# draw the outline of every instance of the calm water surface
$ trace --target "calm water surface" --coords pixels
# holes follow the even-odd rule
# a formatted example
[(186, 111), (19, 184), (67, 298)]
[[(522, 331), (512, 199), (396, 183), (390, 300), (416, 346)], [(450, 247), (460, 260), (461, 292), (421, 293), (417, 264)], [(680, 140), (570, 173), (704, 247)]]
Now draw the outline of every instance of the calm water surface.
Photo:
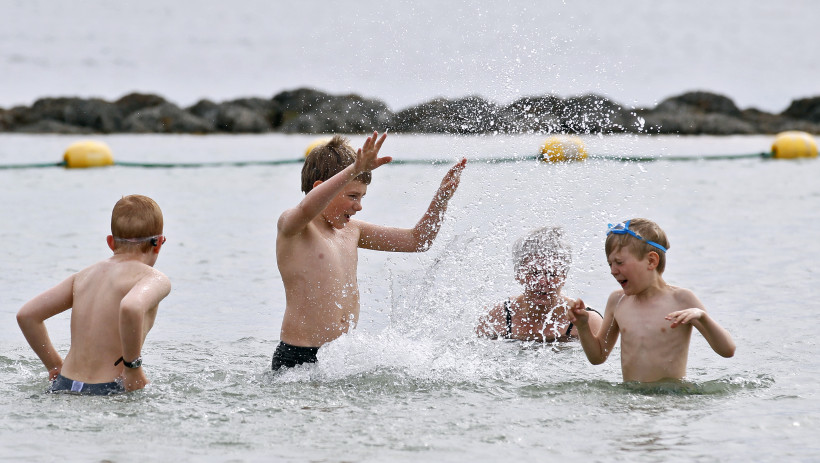
[[(19, 461), (273, 461), (506, 461), (519, 458), (609, 461), (813, 461), (820, 458), (817, 329), (820, 210), (820, 162), (757, 159), (670, 161), (663, 157), (767, 152), (772, 137), (617, 137), (584, 139), (593, 155), (658, 155), (659, 161), (642, 163), (595, 160), (567, 165), (486, 162), (487, 158), (534, 154), (543, 137), (390, 136), (383, 151), (400, 159), (470, 159), (462, 181), (437, 242), (427, 254), (360, 253), (359, 269), (363, 312), (358, 329), (321, 349), (319, 363), (274, 376), (267, 371), (279, 332), (285, 299), (274, 256), (275, 222), (281, 211), (299, 201), (299, 165), (154, 169), (123, 167), (69, 171), (60, 168), (0, 169), (3, 265), (0, 335), (0, 461)], [(601, 367), (588, 364), (579, 344), (549, 346), (477, 340), (471, 333), (482, 308), (517, 291), (509, 255), (511, 242), (530, 228), (561, 223), (571, 235), (576, 260), (565, 291), (599, 309), (616, 285), (608, 274), (602, 249), (606, 224), (635, 216), (652, 217), (669, 233), (671, 245), (665, 280), (692, 289), (734, 337), (739, 349), (732, 360), (718, 357), (697, 332), (693, 337), (686, 384), (641, 387), (621, 383), (618, 351)], [(164, 210), (168, 240), (157, 265), (174, 283), (142, 352), (152, 384), (143, 391), (112, 398), (45, 395), (46, 374), (17, 327), (13, 316), (25, 301), (91, 262), (108, 257), (106, 242), (112, 205), (122, 194), (149, 194)], [(233, 137), (103, 136), (119, 161), (179, 162), (298, 159), (313, 137), (269, 135)], [(409, 227), (422, 215), (447, 166), (415, 164), (387, 166), (375, 172), (360, 219)], [(58, 161), (72, 136), (0, 136), (0, 165)], [(47, 322), (54, 343), (65, 353), (69, 344), (68, 312)]]

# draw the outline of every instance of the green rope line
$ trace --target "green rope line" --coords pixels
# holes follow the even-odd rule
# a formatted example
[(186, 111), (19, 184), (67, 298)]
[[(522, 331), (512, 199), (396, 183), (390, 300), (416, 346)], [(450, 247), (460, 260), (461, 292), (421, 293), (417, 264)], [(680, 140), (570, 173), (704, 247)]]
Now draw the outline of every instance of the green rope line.
[(773, 157), (773, 153), (769, 152), (760, 152), (762, 153), (742, 154), (737, 154), (698, 156), (661, 156), (657, 157), (647, 156), (589, 156), (588, 159), (593, 159), (630, 162), (678, 161), (691, 161), (714, 160), (732, 160), (737, 159), (760, 158), (766, 159)]
[(131, 167), (154, 168), (189, 168), (212, 167), (218, 167), (233, 166), (240, 167), (256, 165), (278, 165), (303, 163), (305, 159), (300, 159), (280, 160), (258, 161), (238, 161), (216, 162), (192, 163), (147, 163), (131, 162), (115, 161), (114, 166)]
[[(246, 166), (300, 164), (304, 162), (304, 158), (297, 159), (250, 161), (237, 161), (190, 163), (155, 163), (116, 161), (114, 166), (145, 168), (192, 168), (215, 167), (242, 167)], [(767, 159), (773, 157), (773, 153), (769, 152), (747, 154), (696, 156), (602, 156), (592, 155), (587, 158), (591, 160), (599, 160), (625, 162), (684, 161), (723, 160), (758, 158)], [(492, 164), (514, 163), (529, 161), (536, 161), (542, 159), (542, 154), (532, 156), (491, 158), (474, 160), (473, 162)], [(432, 166), (453, 163), (455, 160), (431, 159), (422, 160), (400, 159), (394, 159), (390, 164), (399, 165), (428, 165)], [(25, 169), (55, 167), (65, 167), (66, 163), (61, 161), (56, 163), (42, 163), (22, 164), (0, 165), (0, 170), (9, 169)]]
[(0, 165), (0, 170), (7, 169), (29, 169), (34, 168), (57, 167), (61, 167), (65, 166), (65, 162), (52, 163), (42, 163), (22, 164)]

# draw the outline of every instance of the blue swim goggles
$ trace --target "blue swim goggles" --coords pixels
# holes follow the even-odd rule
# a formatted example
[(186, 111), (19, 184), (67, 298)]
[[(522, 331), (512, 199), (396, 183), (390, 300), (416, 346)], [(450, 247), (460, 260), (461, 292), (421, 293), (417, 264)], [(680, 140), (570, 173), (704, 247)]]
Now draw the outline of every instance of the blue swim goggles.
[(667, 249), (663, 246), (653, 241), (650, 241), (645, 239), (633, 231), (629, 229), (629, 225), (631, 220), (623, 222), (616, 225), (608, 224), (607, 237), (611, 234), (618, 234), (622, 235), (627, 234), (632, 236), (660, 250), (665, 253), (667, 252)]

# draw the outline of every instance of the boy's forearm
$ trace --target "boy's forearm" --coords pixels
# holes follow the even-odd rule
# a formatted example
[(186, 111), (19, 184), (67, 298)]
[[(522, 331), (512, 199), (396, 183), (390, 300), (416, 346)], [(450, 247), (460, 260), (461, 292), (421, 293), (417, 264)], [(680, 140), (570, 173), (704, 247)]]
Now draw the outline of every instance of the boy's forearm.
[(350, 165), (330, 178), (311, 190), (303, 199), (297, 207), (311, 220), (323, 211), (333, 199), (337, 195), (343, 190), (345, 186), (353, 180), (361, 172), (356, 172), (354, 165)]
[(724, 357), (733, 357), (736, 348), (735, 344), (729, 332), (720, 325), (706, 313), (704, 311), (704, 316), (700, 319), (693, 322), (715, 352)]
[(597, 338), (592, 332), (588, 324), (577, 327), (580, 341), (586, 355), (591, 364), (597, 365), (603, 363), (607, 357), (604, 353), (604, 349), (602, 348), (601, 344)]
[(414, 228), (414, 234), (419, 241), (420, 250), (425, 250), (429, 248), (438, 233), (450, 199), (454, 194), (460, 182), (461, 173), (466, 165), (466, 158), (463, 158), (449, 169), (445, 175), (440, 186), (437, 190), (426, 212)]
[(143, 311), (136, 308), (132, 308), (122, 307), (120, 313), (120, 333), (123, 359), (130, 362), (140, 357), (143, 340), (143, 325), (144, 315)]
[(26, 339), (30, 346), (49, 372), (60, 370), (63, 362), (61, 357), (54, 347), (51, 341), (46, 328), (44, 322), (29, 321), (18, 317), (18, 323)]
[(427, 210), (422, 217), (413, 228), (413, 232), (417, 239), (419, 250), (428, 250), (437, 236), (440, 230), (449, 200), (449, 198), (443, 199), (440, 198), (440, 192), (437, 192)]

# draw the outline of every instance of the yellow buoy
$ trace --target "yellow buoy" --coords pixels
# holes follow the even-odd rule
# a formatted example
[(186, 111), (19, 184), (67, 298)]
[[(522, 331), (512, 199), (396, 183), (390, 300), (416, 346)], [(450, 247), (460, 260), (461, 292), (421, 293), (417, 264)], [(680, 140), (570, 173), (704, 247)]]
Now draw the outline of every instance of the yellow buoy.
[(305, 158), (309, 155), (312, 150), (318, 146), (328, 143), (331, 139), (329, 138), (323, 137), (325, 138), (321, 138), (317, 139), (310, 144), (308, 146), (305, 152)]
[(82, 141), (71, 144), (66, 150), (64, 154), (64, 159), (65, 167), (70, 168), (82, 168), (108, 166), (114, 164), (113, 156), (109, 147), (102, 142), (90, 141)]
[(818, 145), (812, 136), (806, 132), (798, 131), (786, 131), (778, 134), (773, 142), (772, 149), (773, 157), (781, 159), (789, 159), (805, 157), (818, 157)]
[(542, 160), (546, 162), (553, 162), (584, 161), (587, 157), (587, 153), (586, 148), (582, 140), (577, 137), (564, 137), (554, 136), (547, 139), (541, 147)]

